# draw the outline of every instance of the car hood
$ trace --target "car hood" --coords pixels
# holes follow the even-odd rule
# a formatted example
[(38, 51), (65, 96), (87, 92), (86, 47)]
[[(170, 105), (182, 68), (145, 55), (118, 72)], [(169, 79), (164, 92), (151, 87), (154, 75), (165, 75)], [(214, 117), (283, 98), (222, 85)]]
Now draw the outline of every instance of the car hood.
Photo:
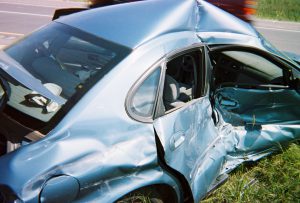
[(284, 54), (285, 54), (290, 58), (300, 65), (300, 55), (295, 53), (288, 52), (284, 52)]
[(30, 89), (37, 92), (41, 95), (55, 102), (60, 105), (64, 105), (65, 101), (64, 99), (54, 94), (41, 83), (41, 81), (32, 76), (32, 75), (17, 62), (4, 52), (1, 49), (0, 54), (0, 71), (5, 74), (5, 73), (14, 80), (18, 81), (20, 83)]

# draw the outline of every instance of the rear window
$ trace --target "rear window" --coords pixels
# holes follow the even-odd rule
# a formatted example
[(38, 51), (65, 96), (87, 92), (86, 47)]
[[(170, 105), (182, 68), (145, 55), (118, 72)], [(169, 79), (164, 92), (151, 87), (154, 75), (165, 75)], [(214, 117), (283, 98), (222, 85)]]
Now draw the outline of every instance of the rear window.
[[(119, 45), (109, 42), (66, 25), (54, 22), (20, 41), (5, 49), (7, 54), (21, 65), (33, 76), (42, 82), (43, 85), (53, 93), (64, 99), (68, 104), (77, 93), (81, 93), (86, 91), (105, 74), (129, 53), (129, 49)], [(48, 122), (63, 106), (59, 106), (50, 102), (45, 98), (41, 97), (38, 93), (31, 90), (15, 82), (10, 82), (11, 95), (8, 104), (11, 107), (27, 115), (44, 122)]]

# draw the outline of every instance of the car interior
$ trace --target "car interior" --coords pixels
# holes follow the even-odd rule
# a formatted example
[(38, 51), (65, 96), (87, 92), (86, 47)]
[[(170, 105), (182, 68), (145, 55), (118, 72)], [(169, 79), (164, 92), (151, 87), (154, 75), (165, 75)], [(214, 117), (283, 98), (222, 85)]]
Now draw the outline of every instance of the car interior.
[(274, 63), (259, 55), (250, 52), (240, 51), (222, 51), (224, 52), (219, 52), (212, 55), (212, 61), (214, 68), (214, 83), (216, 88), (226, 86), (253, 87), (257, 87), (263, 85), (286, 85), (286, 82), (283, 69), (278, 66)]
[(193, 52), (187, 53), (179, 56), (171, 60), (167, 63), (167, 67), (165, 79), (164, 86), (163, 100), (166, 111), (179, 107), (183, 105), (187, 102), (195, 98), (195, 92), (197, 81), (197, 72), (199, 64), (199, 57), (200, 55), (198, 50)]
[[(33, 37), (23, 41), (5, 50), (7, 54), (17, 61), (27, 71), (33, 76), (40, 80), (42, 84), (54, 94), (61, 97), (66, 100), (72, 97), (78, 89), (78, 86), (85, 83), (95, 74), (103, 69), (116, 55), (114, 52), (75, 36), (71, 36), (68, 34), (58, 32), (56, 33), (46, 32), (39, 37)], [(44, 136), (39, 130), (45, 129), (46, 123), (51, 120), (61, 107), (57, 103), (55, 108), (49, 108), (54, 102), (49, 102), (46, 98), (18, 83), (14, 81), (9, 81), (8, 83), (11, 95), (5, 107), (0, 115), (0, 118), (3, 122), (0, 128), (0, 154), (5, 153), (7, 146), (13, 146), (12, 150), (18, 147), (17, 145), (25, 140), (29, 142), (37, 140)], [(12, 143), (7, 145), (7, 142)]]

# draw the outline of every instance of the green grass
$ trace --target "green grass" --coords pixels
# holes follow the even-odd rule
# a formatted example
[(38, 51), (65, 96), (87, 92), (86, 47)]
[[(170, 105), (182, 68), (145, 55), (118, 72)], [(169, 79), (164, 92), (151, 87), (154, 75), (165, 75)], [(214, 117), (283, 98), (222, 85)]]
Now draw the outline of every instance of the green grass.
[(261, 18), (265, 18), (279, 20), (297, 21), (300, 22), (300, 0), (258, 0), (257, 11), (257, 17)]
[[(261, 18), (265, 18), (279, 20), (299, 21), (300, 23), (300, 0), (256, 0), (258, 1), (257, 10), (257, 17)], [(87, 0), (73, 0), (71, 1), (83, 2), (87, 2)]]
[(247, 166), (243, 165), (238, 168), (234, 173), (230, 174), (229, 179), (226, 183), (211, 194), (207, 199), (203, 200), (204, 203), (221, 202), (225, 203), (230, 202), (241, 203), (280, 202), (289, 203), (300, 202), (300, 146), (296, 144), (292, 144), (288, 149), (283, 151), (283, 153), (274, 155), (260, 161), (254, 166)]

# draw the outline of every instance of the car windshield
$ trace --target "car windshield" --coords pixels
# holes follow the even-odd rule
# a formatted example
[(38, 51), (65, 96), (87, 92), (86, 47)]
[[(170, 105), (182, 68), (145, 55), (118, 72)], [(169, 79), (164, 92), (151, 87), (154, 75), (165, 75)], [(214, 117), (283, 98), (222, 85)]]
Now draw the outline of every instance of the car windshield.
[[(74, 101), (73, 96), (80, 92), (85, 92), (90, 87), (129, 53), (127, 48), (117, 45), (71, 27), (60, 23), (54, 22), (41, 29), (20, 41), (17, 42), (4, 50), (6, 54), (20, 64), (22, 68), (43, 84), (43, 86), (53, 94), (61, 98), (67, 103), (71, 100)], [(8, 106), (29, 116), (44, 122), (48, 122), (62, 107), (62, 106), (41, 95), (40, 92), (34, 91), (19, 81), (14, 81), (9, 80), (10, 92), (10, 97), (8, 102)]]

